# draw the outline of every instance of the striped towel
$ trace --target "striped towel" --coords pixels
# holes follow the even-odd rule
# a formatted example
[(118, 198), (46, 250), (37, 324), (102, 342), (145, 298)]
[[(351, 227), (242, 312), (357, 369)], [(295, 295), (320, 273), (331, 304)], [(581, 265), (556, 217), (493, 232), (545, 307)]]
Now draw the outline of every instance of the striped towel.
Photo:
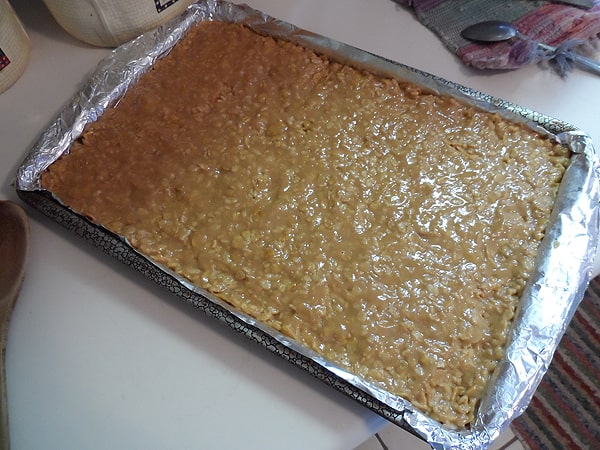
[[(515, 69), (528, 64), (549, 60), (551, 65), (562, 77), (573, 67), (569, 55), (575, 48), (582, 53), (589, 54), (598, 43), (600, 31), (600, 0), (595, 0), (595, 6), (589, 10), (543, 0), (392, 0), (397, 3), (412, 10), (419, 21), (435, 33), (449, 50), (456, 54), (466, 64), (481, 69)], [(491, 44), (480, 44), (467, 41), (460, 36), (461, 30), (472, 24), (487, 20), (501, 20), (513, 22), (528, 39), (524, 41), (515, 40)], [(548, 54), (537, 47), (537, 41), (558, 47), (556, 54)]]
[(550, 366), (525, 413), (513, 421), (512, 429), (525, 447), (534, 450), (543, 450), (600, 449), (600, 277), (592, 280), (581, 303), (567, 329), (561, 341)]

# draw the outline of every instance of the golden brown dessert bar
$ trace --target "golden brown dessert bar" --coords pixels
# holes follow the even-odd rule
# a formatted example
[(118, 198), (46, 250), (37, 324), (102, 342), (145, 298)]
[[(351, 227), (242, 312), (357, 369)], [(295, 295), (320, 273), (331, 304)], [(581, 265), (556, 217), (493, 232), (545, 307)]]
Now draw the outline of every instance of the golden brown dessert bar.
[(526, 127), (444, 96), (423, 91), (419, 87), (338, 63), (295, 44), (259, 35), (241, 25), (210, 22), (198, 25), (98, 121), (89, 125), (73, 147), (43, 174), (42, 185), (77, 212), (127, 238), (135, 248), (249, 314), (376, 385), (405, 398), (436, 420), (460, 428), (472, 422), (490, 375), (504, 351), (509, 324), (531, 270), (570, 152)]

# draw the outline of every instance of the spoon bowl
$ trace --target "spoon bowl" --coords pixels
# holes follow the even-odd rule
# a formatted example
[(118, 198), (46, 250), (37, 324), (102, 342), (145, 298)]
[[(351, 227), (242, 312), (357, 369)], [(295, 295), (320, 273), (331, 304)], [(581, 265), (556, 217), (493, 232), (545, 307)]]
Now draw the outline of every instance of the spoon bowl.
[(466, 28), (461, 31), (461, 36), (468, 40), (480, 42), (499, 42), (509, 40), (520, 35), (520, 33), (512, 23), (504, 21), (493, 20), (476, 23)]
[(0, 449), (5, 450), (10, 449), (5, 362), (6, 348), (10, 318), (16, 302), (25, 273), (25, 265), (29, 240), (29, 225), (27, 215), (21, 207), (9, 201), (0, 201)]

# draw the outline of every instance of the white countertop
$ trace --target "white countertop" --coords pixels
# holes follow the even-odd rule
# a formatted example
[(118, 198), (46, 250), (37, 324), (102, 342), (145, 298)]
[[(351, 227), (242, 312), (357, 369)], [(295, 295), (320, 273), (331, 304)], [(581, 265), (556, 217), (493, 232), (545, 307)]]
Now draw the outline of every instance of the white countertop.
[[(163, 449), (167, 448), (352, 449), (384, 425), (383, 419), (176, 298), (29, 208), (32, 236), (27, 275), (11, 324), (7, 354), (8, 393), (13, 449)], [(465, 67), (426, 29), (407, 12), (389, 0), (247, 0), (249, 5), (296, 25), (522, 105), (576, 125), (600, 142), (600, 77), (579, 71), (562, 80), (548, 70), (532, 67), (513, 72), (482, 73)], [(71, 38), (54, 22), (40, 1), (12, 1), (32, 40), (32, 55), (27, 70), (14, 86), (0, 96), (0, 197), (19, 202), (11, 185), (16, 169), (39, 135), (81, 85), (86, 76), (109, 50), (90, 47)]]

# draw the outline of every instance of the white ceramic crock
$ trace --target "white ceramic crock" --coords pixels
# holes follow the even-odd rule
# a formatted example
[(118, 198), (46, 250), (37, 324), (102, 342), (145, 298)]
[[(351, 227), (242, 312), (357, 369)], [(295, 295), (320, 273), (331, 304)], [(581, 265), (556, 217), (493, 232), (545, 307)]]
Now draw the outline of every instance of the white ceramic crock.
[(45, 4), (55, 19), (69, 34), (82, 41), (96, 46), (109, 47), (116, 47), (151, 29), (156, 27), (182, 13), (194, 0), (44, 0)]
[(23, 73), (29, 61), (31, 46), (30, 40), (25, 29), (11, 6), (7, 0), (0, 0), (0, 94), (8, 89)]

